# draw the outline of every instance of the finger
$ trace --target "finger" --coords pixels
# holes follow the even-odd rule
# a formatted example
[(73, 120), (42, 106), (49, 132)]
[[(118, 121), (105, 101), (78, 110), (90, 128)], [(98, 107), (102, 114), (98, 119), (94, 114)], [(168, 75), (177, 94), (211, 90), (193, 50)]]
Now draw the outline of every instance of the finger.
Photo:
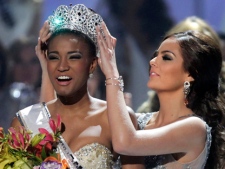
[(98, 64), (101, 68), (101, 62), (102, 64), (101, 58), (98, 58)]
[(46, 23), (48, 21), (45, 21), (39, 32), (39, 37), (41, 37), (41, 36), (44, 32), (45, 31)]
[(36, 54), (40, 53), (41, 51), (41, 42), (40, 38), (38, 38), (38, 42), (35, 48)]
[(112, 37), (107, 27), (105, 26), (107, 25), (103, 22), (102, 21), (101, 26), (105, 37), (108, 47), (111, 47), (112, 45), (112, 40), (111, 42)]
[(117, 39), (113, 37), (112, 37), (112, 45), (115, 50)]
[(49, 31), (47, 35), (43, 37), (41, 41), (44, 42), (45, 42), (51, 37), (52, 33), (50, 32)]
[(40, 37), (42, 42), (46, 42), (46, 41), (50, 36), (51, 32), (50, 34), (50, 27), (47, 21), (45, 21), (44, 25), (41, 30), (40, 33)]
[(103, 37), (100, 33), (99, 31), (98, 33), (98, 43), (101, 53), (105, 52), (106, 49), (108, 49), (108, 47)]
[(101, 33), (99, 33), (100, 39), (104, 48), (104, 49), (108, 49), (108, 45), (103, 36)]
[(37, 56), (38, 54), (38, 45), (35, 46), (35, 52)]
[(110, 36), (111, 36), (111, 35), (104, 21), (103, 23), (102, 21), (101, 25), (103, 30), (105, 34), (105, 35)]

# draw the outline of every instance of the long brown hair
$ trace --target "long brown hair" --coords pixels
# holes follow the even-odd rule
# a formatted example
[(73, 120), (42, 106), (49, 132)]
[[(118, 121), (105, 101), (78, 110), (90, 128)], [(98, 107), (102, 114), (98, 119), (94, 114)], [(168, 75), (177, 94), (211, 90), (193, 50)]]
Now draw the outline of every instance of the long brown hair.
[(172, 36), (176, 39), (180, 46), (184, 62), (183, 66), (185, 71), (189, 73), (194, 79), (194, 80), (191, 84), (190, 92), (187, 97), (188, 101), (187, 107), (191, 109), (195, 114), (203, 118), (210, 127), (212, 127), (211, 134), (212, 136), (210, 152), (208, 158), (205, 168), (208, 169), (216, 169), (224, 167), (224, 162), (222, 162), (225, 157), (224, 122), (225, 105), (224, 98), (220, 95), (219, 88), (220, 78), (219, 78), (221, 70), (222, 64), (222, 56), (221, 52), (220, 47), (216, 41), (210, 37), (204, 34), (198, 32), (192, 31), (188, 31), (186, 32), (182, 32), (167, 36), (166, 39)]

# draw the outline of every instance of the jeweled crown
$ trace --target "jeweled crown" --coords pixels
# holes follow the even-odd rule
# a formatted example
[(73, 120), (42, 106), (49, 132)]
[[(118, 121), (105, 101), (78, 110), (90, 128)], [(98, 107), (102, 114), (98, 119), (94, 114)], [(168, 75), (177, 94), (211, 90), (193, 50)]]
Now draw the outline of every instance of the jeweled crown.
[(96, 26), (101, 24), (99, 23), (103, 22), (103, 20), (101, 16), (91, 10), (84, 5), (83, 4), (79, 4), (72, 6), (73, 5), (68, 6), (64, 5), (59, 6), (53, 13), (53, 15), (48, 16), (48, 20), (50, 27), (50, 31), (53, 32), (58, 31), (62, 29), (68, 29), (78, 31), (84, 34), (91, 39), (94, 43), (96, 47), (97, 51), (98, 51), (97, 39)]

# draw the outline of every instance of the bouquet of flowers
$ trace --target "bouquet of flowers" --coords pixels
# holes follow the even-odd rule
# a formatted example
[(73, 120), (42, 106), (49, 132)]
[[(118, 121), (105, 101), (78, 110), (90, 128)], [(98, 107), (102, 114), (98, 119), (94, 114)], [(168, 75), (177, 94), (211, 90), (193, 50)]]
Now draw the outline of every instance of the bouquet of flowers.
[(56, 123), (54, 120), (50, 119), (49, 124), (53, 132), (54, 133), (49, 133), (45, 128), (39, 128), (39, 133), (32, 137), (31, 131), (27, 130), (25, 127), (21, 126), (17, 128), (12, 128), (12, 127), (8, 129), (8, 133), (4, 133), (3, 128), (0, 128), (0, 169), (49, 169), (47, 168), (56, 169), (64, 169), (68, 168), (67, 161), (60, 161), (60, 156), (57, 152), (57, 144), (59, 140), (60, 132), (61, 120), (59, 115)]

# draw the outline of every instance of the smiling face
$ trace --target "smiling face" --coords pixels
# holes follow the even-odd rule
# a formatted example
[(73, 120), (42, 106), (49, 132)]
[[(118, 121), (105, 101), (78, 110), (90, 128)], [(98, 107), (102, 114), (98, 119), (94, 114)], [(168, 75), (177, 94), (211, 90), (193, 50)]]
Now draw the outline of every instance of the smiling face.
[(60, 96), (69, 96), (67, 97), (73, 96), (78, 93), (85, 93), (87, 90), (87, 81), (90, 73), (94, 71), (96, 64), (94, 57), (90, 53), (90, 45), (81, 37), (79, 37), (70, 33), (71, 34), (60, 34), (54, 37), (50, 42), (48, 46), (47, 63), (47, 67), (50, 79), (56, 92)]
[(162, 91), (166, 91), (183, 90), (183, 85), (185, 81), (190, 81), (194, 80), (189, 76), (189, 73), (184, 71), (183, 64), (183, 60), (180, 47), (177, 41), (173, 38), (169, 38), (162, 42), (162, 43), (156, 52), (155, 51), (154, 57), (150, 62), (151, 69), (150, 70), (150, 78), (148, 82), (148, 87), (158, 92)]

